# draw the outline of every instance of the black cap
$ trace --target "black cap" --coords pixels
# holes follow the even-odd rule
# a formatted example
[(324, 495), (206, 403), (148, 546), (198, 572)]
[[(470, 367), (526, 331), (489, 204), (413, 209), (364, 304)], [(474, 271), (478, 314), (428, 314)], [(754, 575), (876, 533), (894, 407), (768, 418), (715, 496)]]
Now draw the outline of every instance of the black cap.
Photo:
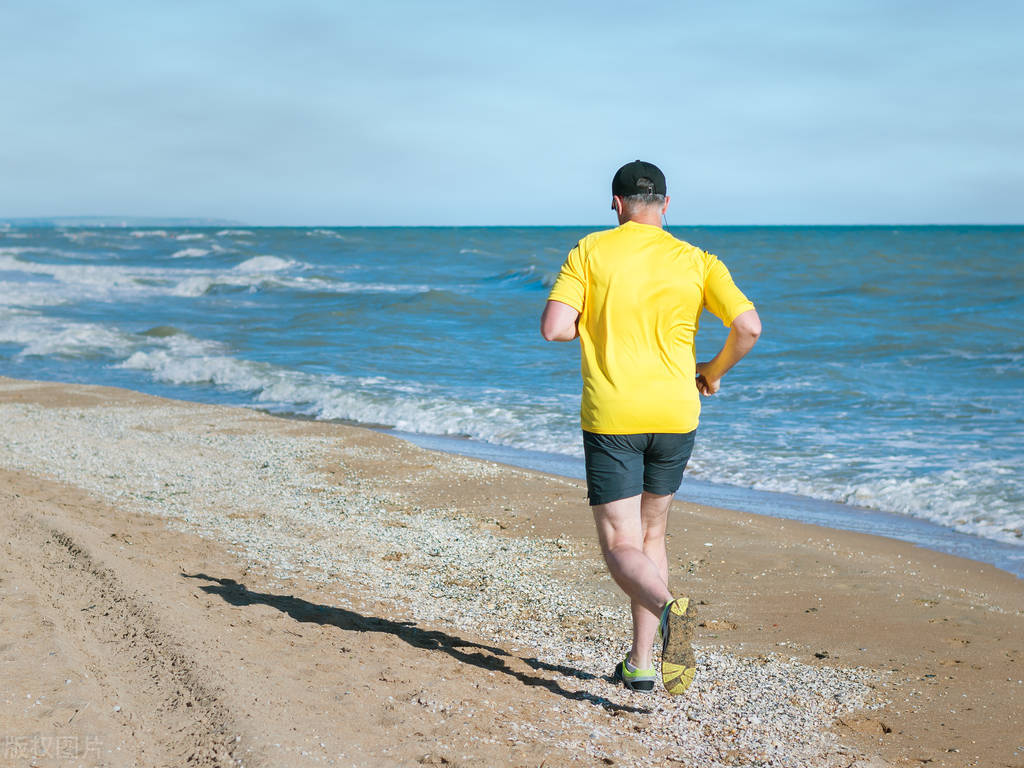
[(651, 163), (639, 160), (635, 160), (621, 167), (615, 174), (612, 181), (612, 195), (623, 197), (644, 194), (667, 195), (667, 189), (665, 177), (658, 167)]

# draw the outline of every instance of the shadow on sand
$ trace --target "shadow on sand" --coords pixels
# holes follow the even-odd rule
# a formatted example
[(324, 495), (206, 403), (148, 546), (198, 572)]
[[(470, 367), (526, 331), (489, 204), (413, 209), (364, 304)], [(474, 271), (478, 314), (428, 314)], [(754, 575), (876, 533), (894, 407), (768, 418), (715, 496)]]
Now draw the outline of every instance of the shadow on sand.
[(650, 709), (617, 704), (605, 698), (582, 691), (566, 690), (556, 681), (513, 669), (507, 662), (521, 662), (534, 670), (559, 674), (586, 681), (602, 678), (572, 667), (546, 663), (534, 657), (526, 658), (513, 655), (503, 649), (474, 642), (437, 630), (426, 630), (409, 621), (398, 621), (363, 615), (351, 610), (315, 603), (290, 595), (256, 592), (230, 578), (220, 578), (201, 573), (182, 573), (185, 578), (205, 580), (212, 583), (199, 587), (206, 593), (219, 596), (230, 604), (241, 607), (256, 604), (271, 606), (298, 621), (334, 626), (346, 631), (384, 633), (393, 635), (413, 647), (442, 652), (461, 662), (487, 670), (504, 673), (529, 686), (539, 686), (572, 701), (586, 701), (612, 711), (639, 713), (649, 713)]

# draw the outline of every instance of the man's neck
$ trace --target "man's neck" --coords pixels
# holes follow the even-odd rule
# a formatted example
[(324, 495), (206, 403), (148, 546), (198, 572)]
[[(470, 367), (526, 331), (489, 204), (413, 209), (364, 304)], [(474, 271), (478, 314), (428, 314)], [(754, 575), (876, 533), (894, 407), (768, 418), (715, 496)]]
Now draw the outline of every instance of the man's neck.
[(631, 221), (635, 223), (658, 227), (662, 227), (661, 217), (660, 213), (641, 212), (637, 212), (629, 215), (621, 215), (618, 217), (620, 226)]

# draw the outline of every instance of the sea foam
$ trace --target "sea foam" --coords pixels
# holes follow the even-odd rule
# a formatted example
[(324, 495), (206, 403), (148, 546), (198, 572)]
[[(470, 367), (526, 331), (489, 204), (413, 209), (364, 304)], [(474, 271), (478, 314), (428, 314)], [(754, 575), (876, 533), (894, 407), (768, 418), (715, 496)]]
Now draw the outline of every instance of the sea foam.
[(32, 312), (16, 310), (0, 311), (0, 343), (17, 345), (21, 347), (18, 358), (37, 356), (94, 357), (120, 357), (129, 352), (135, 345), (130, 335), (100, 324), (62, 321)]
[(188, 248), (181, 249), (172, 254), (171, 258), (196, 258), (205, 256), (210, 253), (210, 250), (201, 248), (190, 247)]

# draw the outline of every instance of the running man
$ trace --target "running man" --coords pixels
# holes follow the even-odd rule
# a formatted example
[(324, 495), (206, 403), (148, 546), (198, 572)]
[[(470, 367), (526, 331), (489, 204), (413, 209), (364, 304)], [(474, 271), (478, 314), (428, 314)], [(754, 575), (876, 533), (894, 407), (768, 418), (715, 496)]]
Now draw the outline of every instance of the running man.
[[(751, 350), (761, 332), (760, 320), (754, 306), (735, 285), (725, 265), (714, 256), (669, 234), (661, 226), (669, 201), (664, 174), (653, 164), (638, 160), (621, 167), (612, 179), (612, 204), (620, 226), (586, 236), (569, 252), (543, 311), (540, 331), (548, 342), (580, 339), (583, 382), (581, 412), (588, 492), (601, 548), (611, 576), (630, 599), (633, 622), (632, 646), (627, 657), (616, 666), (614, 677), (631, 690), (652, 691), (656, 679), (652, 650), (656, 632), (662, 636), (662, 682), (669, 694), (683, 694), (692, 681), (697, 667), (691, 645), (696, 618), (695, 599), (675, 596), (669, 590), (665, 534), (668, 512), (691, 453), (700, 410), (699, 394), (715, 395), (725, 374)], [(708, 362), (696, 363), (694, 342), (701, 313), (706, 307), (731, 330), (721, 351)]]

